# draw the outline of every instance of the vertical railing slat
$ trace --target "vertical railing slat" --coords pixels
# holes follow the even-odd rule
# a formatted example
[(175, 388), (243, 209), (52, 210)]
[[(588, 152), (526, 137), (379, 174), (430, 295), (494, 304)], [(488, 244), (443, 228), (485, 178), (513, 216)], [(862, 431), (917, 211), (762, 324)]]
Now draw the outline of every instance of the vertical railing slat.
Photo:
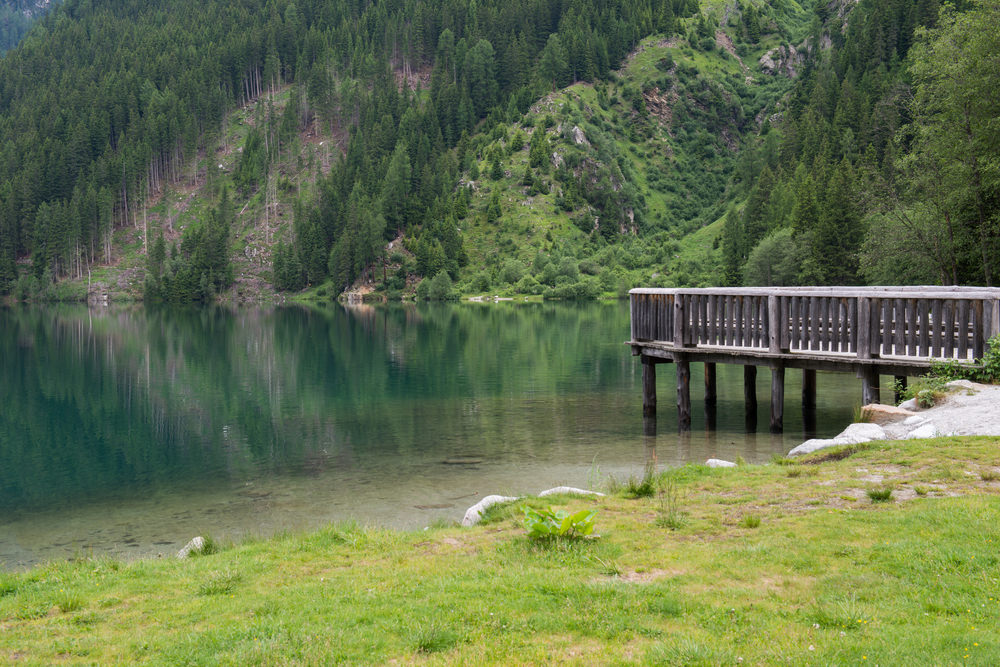
[(931, 323), (932, 331), (930, 356), (935, 357), (943, 357), (943, 301), (939, 298), (932, 299), (931, 310)]
[(972, 342), (973, 358), (977, 360), (981, 360), (985, 353), (984, 322), (984, 307), (983, 300), (977, 299), (971, 303), (972, 317)]
[(942, 356), (946, 358), (954, 358), (955, 354), (955, 336), (954, 327), (955, 323), (954, 302), (950, 299), (944, 301), (943, 306), (942, 322), (943, 332), (943, 347)]
[(966, 360), (969, 349), (969, 325), (968, 321), (969, 315), (969, 303), (966, 299), (958, 300), (956, 330), (958, 341), (958, 351), (957, 355), (960, 360)]
[(928, 301), (927, 299), (919, 299), (917, 303), (918, 321), (917, 325), (919, 329), (918, 344), (918, 349), (917, 353), (919, 357), (926, 357), (929, 355), (930, 327), (930, 319)]

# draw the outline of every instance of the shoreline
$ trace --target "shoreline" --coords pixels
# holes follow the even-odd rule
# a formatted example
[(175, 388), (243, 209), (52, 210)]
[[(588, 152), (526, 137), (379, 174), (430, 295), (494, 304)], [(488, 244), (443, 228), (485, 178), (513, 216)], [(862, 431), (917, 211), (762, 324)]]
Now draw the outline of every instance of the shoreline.
[[(382, 530), (341, 522), (315, 531), (247, 541), (192, 558), (120, 562), (102, 558), (50, 563), (19, 574), (0, 574), (0, 660), (115, 662), (139, 661), (272, 663), (281, 661), (370, 663), (417, 662), (523, 664), (635, 662), (642, 663), (914, 663), (933, 655), (937, 661), (994, 664), (1000, 657), (1000, 638), (990, 629), (1000, 608), (992, 584), (976, 585), (995, 576), (1000, 486), (996, 438), (962, 438), (870, 443), (775, 464), (716, 469), (691, 464), (658, 475), (652, 495), (629, 493), (628, 487), (603, 498), (560, 496), (526, 499), (491, 509), (482, 525), (466, 528), (436, 526), (420, 531)], [(520, 506), (595, 509), (598, 538), (536, 543), (526, 537)]]

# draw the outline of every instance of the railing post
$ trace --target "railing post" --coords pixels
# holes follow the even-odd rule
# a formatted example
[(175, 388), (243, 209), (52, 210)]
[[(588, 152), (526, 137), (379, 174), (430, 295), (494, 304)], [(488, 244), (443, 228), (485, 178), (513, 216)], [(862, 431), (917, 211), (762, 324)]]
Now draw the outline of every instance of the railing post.
[(636, 314), (636, 303), (637, 294), (629, 294), (630, 318), (630, 341), (636, 341), (636, 324), (635, 320)]
[(679, 293), (675, 293), (674, 298), (674, 308), (673, 312), (674, 316), (673, 327), (673, 342), (674, 346), (679, 348), (684, 346), (684, 339), (686, 320), (686, 314), (683, 295)]
[(781, 329), (784, 324), (781, 319), (780, 306), (780, 300), (778, 296), (774, 295), (768, 295), (768, 324), (769, 346), (769, 352), (773, 354), (779, 354), (782, 352), (781, 345)]
[(856, 332), (857, 336), (856, 346), (858, 358), (865, 359), (872, 358), (872, 352), (871, 345), (872, 341), (871, 330), (872, 325), (871, 310), (871, 300), (867, 297), (859, 297), (858, 302), (857, 315), (858, 319)]
[(989, 315), (983, 318), (986, 324), (986, 328), (984, 335), (987, 344), (992, 337), (1000, 335), (1000, 300), (991, 300), (985, 303), (989, 309)]

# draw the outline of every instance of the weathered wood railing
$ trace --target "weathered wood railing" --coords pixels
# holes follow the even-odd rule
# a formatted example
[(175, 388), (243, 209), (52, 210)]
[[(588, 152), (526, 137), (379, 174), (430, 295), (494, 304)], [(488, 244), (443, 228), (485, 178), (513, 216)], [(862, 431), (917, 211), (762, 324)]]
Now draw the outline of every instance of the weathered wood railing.
[[(772, 367), (772, 428), (781, 428), (781, 408), (773, 404), (783, 399), (784, 367), (801, 368), (812, 374), (817, 370), (855, 371), (863, 380), (864, 401), (878, 400), (878, 374), (884, 373), (903, 378), (924, 372), (934, 360), (970, 361), (982, 358), (991, 337), (1000, 334), (1000, 289), (971, 287), (853, 287), (835, 288), (797, 287), (789, 288), (631, 289), (631, 343), (634, 354), (644, 357), (644, 405), (655, 408), (655, 378), (652, 364), (671, 360), (678, 363), (678, 403), (683, 423), (687, 400), (688, 360), (706, 361), (706, 400), (714, 400), (714, 363), (718, 361)], [(747, 368), (747, 408), (751, 405), (751, 379), (756, 377), (755, 369)], [(804, 386), (815, 387), (815, 376), (807, 376)]]
[(778, 353), (855, 355), (861, 358), (899, 357), (971, 360), (982, 358), (988, 338), (1000, 332), (1000, 288), (898, 288), (730, 288), (708, 289), (635, 289), (630, 292), (633, 342), (660, 341), (682, 349), (700, 346), (753, 348)]

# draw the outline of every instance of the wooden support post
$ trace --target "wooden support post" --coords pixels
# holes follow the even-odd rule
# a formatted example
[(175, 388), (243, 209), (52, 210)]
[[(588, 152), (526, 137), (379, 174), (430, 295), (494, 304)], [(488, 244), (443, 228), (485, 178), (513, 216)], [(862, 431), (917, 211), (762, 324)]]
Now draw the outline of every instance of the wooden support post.
[(644, 355), (641, 358), (642, 366), (643, 415), (647, 417), (655, 416), (656, 412), (656, 379), (655, 360), (649, 357)]
[(745, 407), (746, 413), (748, 420), (752, 414), (754, 426), (756, 424), (757, 402), (756, 385), (757, 371), (757, 367), (752, 365), (744, 365), (744, 385)]
[(715, 406), (717, 402), (716, 375), (716, 363), (704, 363), (705, 401), (706, 406)]
[(690, 364), (688, 360), (679, 358), (676, 362), (677, 376), (677, 391), (678, 425), (679, 429), (683, 431), (690, 430), (691, 426), (690, 376)]
[(880, 402), (879, 377), (876, 367), (866, 367), (862, 373), (862, 387), (863, 391), (862, 404), (867, 405)]
[(907, 377), (898, 375), (894, 377), (894, 402), (898, 405), (903, 399), (903, 394), (907, 387)]
[(779, 365), (772, 368), (771, 405), (770, 429), (772, 433), (779, 433), (783, 431), (784, 385), (785, 368)]
[(816, 370), (807, 369), (803, 370), (802, 387), (802, 405), (803, 409), (816, 409)]

